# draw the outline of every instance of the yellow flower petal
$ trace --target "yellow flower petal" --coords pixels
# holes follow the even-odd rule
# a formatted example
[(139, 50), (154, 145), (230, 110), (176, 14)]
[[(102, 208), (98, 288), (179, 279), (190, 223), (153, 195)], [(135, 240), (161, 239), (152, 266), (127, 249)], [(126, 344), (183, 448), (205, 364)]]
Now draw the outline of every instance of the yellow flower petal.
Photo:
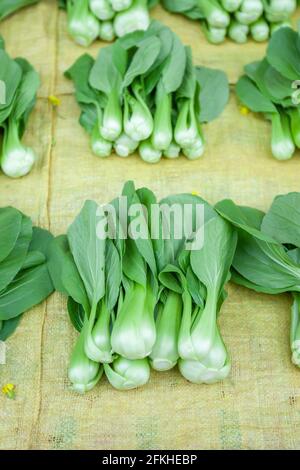
[(15, 385), (10, 383), (8, 383), (2, 387), (2, 393), (8, 397), (8, 398), (13, 399), (15, 398)]
[(247, 116), (250, 112), (250, 110), (245, 106), (241, 106), (240, 109), (240, 114), (244, 116)]
[(60, 106), (61, 102), (61, 100), (57, 97), (53, 95), (51, 95), (48, 97), (48, 101), (55, 107), (56, 107)]

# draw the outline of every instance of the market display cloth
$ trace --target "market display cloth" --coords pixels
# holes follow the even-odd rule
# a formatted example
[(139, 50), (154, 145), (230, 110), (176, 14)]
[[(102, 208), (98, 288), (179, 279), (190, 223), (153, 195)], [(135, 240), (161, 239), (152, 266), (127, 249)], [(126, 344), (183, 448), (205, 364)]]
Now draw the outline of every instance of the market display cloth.
[[(150, 384), (136, 391), (124, 392), (114, 391), (104, 377), (94, 390), (85, 396), (79, 396), (70, 390), (67, 372), (69, 357), (76, 335), (67, 316), (65, 298), (57, 294), (25, 316), (18, 330), (7, 343), (7, 366), (0, 366), (0, 386), (10, 382), (16, 385), (16, 401), (8, 400), (2, 393), (0, 399), (0, 448), (17, 449), (292, 449), (300, 448), (300, 371), (291, 364), (289, 340), (290, 311), (291, 299), (288, 295), (276, 296), (260, 295), (230, 284), (228, 299), (224, 305), (220, 321), (222, 333), (231, 355), (233, 364), (229, 379), (213, 386), (192, 385), (185, 381), (176, 370), (165, 373), (152, 372)], [(206, 127), (207, 148), (203, 159), (191, 162), (184, 158), (152, 166), (142, 162), (138, 157), (98, 159), (89, 151), (89, 137), (78, 123), (79, 110), (72, 94), (72, 84), (62, 74), (85, 50), (75, 45), (66, 33), (66, 14), (57, 10), (54, 0), (43, 0), (40, 4), (23, 10), (0, 24), (0, 31), (6, 41), (8, 52), (13, 56), (25, 56), (41, 73), (42, 83), (37, 106), (31, 118), (26, 140), (37, 152), (39, 159), (32, 173), (23, 179), (14, 181), (0, 174), (0, 206), (13, 205), (33, 218), (34, 223), (49, 229), (56, 235), (65, 232), (87, 198), (103, 203), (119, 195), (124, 181), (134, 179), (138, 187), (146, 185), (161, 197), (180, 192), (196, 192), (212, 203), (224, 198), (233, 198), (237, 204), (245, 204), (267, 210), (275, 195), (300, 190), (300, 152), (290, 161), (281, 163), (272, 158), (270, 150), (270, 124), (264, 120), (251, 114), (244, 116), (234, 94), (221, 118)], [(195, 63), (226, 70), (233, 86), (242, 72), (244, 64), (263, 57), (266, 46), (251, 42), (241, 46), (229, 41), (219, 47), (208, 44), (200, 31), (199, 24), (178, 16), (172, 16), (157, 6), (152, 15), (174, 29), (185, 43), (192, 45)], [(48, 95), (56, 95), (62, 102), (56, 110), (48, 101)], [(102, 44), (98, 42), (88, 51), (95, 55)], [(295, 19), (300, 16), (299, 8)]]

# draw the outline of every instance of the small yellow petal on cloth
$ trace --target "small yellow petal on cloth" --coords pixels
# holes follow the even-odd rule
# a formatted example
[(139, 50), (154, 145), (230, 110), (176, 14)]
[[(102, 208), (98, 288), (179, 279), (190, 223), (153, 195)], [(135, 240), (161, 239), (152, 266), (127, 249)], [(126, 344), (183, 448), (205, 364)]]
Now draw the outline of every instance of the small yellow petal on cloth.
[(48, 98), (48, 100), (50, 103), (51, 104), (55, 107), (56, 107), (60, 106), (61, 102), (61, 100), (57, 97), (53, 95), (50, 95)]
[(248, 108), (245, 106), (241, 106), (240, 109), (240, 114), (244, 116), (245, 116), (249, 115), (250, 111), (249, 108)]
[(8, 397), (8, 398), (13, 399), (15, 398), (15, 385), (10, 383), (8, 383), (2, 387), (2, 393)]

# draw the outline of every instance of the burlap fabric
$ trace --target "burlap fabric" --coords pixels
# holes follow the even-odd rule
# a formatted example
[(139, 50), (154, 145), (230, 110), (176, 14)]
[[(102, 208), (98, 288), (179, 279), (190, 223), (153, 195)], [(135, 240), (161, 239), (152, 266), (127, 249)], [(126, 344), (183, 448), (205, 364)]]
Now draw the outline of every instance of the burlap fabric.
[[(17, 397), (14, 402), (0, 395), (0, 448), (19, 449), (225, 449), (294, 449), (300, 447), (300, 372), (291, 364), (289, 343), (290, 297), (260, 295), (231, 285), (221, 319), (221, 327), (233, 361), (231, 377), (223, 383), (212, 386), (198, 386), (187, 383), (176, 370), (164, 374), (152, 373), (150, 384), (142, 389), (130, 392), (117, 392), (103, 379), (93, 392), (81, 397), (70, 391), (66, 373), (70, 351), (76, 335), (67, 318), (65, 298), (57, 294), (27, 314), (17, 332), (8, 342), (7, 366), (0, 366), (0, 385), (11, 382), (17, 385)], [(159, 196), (188, 191), (196, 191), (213, 203), (228, 196), (240, 203), (267, 209), (276, 194), (299, 190), (299, 154), (289, 162), (280, 163), (273, 159), (269, 151), (270, 125), (255, 115), (242, 116), (234, 94), (221, 118), (206, 127), (207, 147), (204, 159), (196, 162), (186, 160), (164, 161), (159, 165), (149, 166), (136, 157), (125, 159), (114, 157), (104, 160), (92, 156), (87, 136), (78, 123), (78, 108), (72, 95), (72, 84), (63, 77), (63, 73), (83, 51), (70, 40), (67, 34), (65, 12), (58, 12), (55, 0), (43, 0), (39, 5), (28, 8), (6, 20), (0, 26), (0, 30), (6, 41), (8, 50), (14, 56), (26, 56), (36, 67), (43, 77), (37, 106), (32, 116), (26, 140), (38, 152), (39, 160), (30, 176), (16, 182), (0, 175), (0, 206), (14, 205), (32, 217), (35, 223), (51, 229), (55, 235), (64, 232), (87, 198), (102, 202), (110, 200), (119, 193), (125, 180), (133, 179), (138, 186), (149, 185)], [(263, 56), (266, 46), (253, 43), (241, 46), (229, 42), (219, 47), (210, 45), (204, 40), (197, 24), (180, 17), (172, 16), (157, 7), (152, 14), (173, 28), (187, 44), (192, 46), (196, 63), (226, 70), (233, 86), (245, 64)], [(61, 106), (55, 110), (48, 102), (48, 95), (55, 95), (61, 99)], [(90, 48), (90, 52), (96, 55), (99, 43)]]

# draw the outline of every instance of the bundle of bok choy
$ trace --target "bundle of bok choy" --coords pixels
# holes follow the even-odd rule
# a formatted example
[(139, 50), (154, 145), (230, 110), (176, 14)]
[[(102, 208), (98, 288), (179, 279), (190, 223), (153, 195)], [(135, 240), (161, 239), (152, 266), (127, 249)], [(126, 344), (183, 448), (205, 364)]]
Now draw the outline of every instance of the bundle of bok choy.
[(32, 307), (40, 303), (50, 295), (54, 290), (48, 269), (49, 254), (48, 249), (53, 237), (48, 231), (32, 226), (32, 221), (18, 210), (12, 207), (0, 208), (0, 341), (4, 341), (14, 332), (18, 325), (23, 314)]
[(181, 150), (188, 159), (196, 159), (202, 156), (204, 149), (204, 140), (201, 124), (209, 122), (219, 116), (228, 101), (229, 89), (227, 77), (223, 72), (202, 67), (195, 67), (192, 58), (191, 49), (183, 45), (177, 35), (157, 21), (153, 21), (147, 32), (136, 32), (121, 38), (112, 45), (101, 50), (96, 60), (86, 54), (79, 58), (66, 73), (67, 77), (73, 80), (75, 87), (75, 95), (81, 109), (80, 123), (91, 136), (91, 144), (93, 152), (100, 157), (108, 157), (114, 150), (120, 157), (126, 157), (138, 150), (141, 157), (146, 162), (157, 163), (163, 156), (172, 159), (179, 157)]
[(238, 43), (245, 43), (251, 37), (258, 42), (267, 41), (272, 33), (283, 26), (290, 25), (290, 20), (297, 7), (297, 0), (162, 0), (162, 3), (167, 10), (171, 12), (182, 14), (193, 20), (200, 20), (206, 37), (211, 43), (218, 44), (222, 43), (227, 36), (234, 41)]
[(231, 223), (238, 233), (238, 243), (236, 253), (233, 261), (232, 280), (238, 284), (262, 293), (271, 294), (278, 294), (288, 292), (292, 294), (293, 302), (291, 313), (290, 343), (292, 354), (292, 362), (300, 368), (300, 217), (299, 213), (300, 201), (300, 193), (289, 193), (275, 198), (267, 214), (253, 208), (237, 206), (230, 200), (224, 200), (217, 204), (216, 209), (222, 217)]
[(158, 3), (158, 0), (58, 0), (60, 8), (67, 10), (68, 22), (68, 29), (70, 36), (74, 39), (76, 43), (82, 46), (87, 47), (98, 38), (104, 41), (112, 41), (117, 37), (121, 37), (134, 31), (145, 30), (150, 26), (150, 16), (149, 9)]
[(36, 101), (37, 91), (40, 85), (39, 75), (29, 63), (23, 58), (12, 59), (5, 50), (5, 45), (3, 40), (0, 36), (0, 166), (3, 172), (8, 176), (15, 178), (23, 176), (29, 173), (35, 161), (35, 155), (32, 149), (24, 146), (21, 142), (22, 137), (26, 129), (27, 122), (30, 114), (35, 105)]
[[(75, 390), (82, 393), (93, 389), (104, 372), (111, 385), (119, 390), (127, 390), (147, 384), (150, 377), (150, 366), (157, 371), (170, 370), (178, 364), (183, 377), (194, 383), (213, 383), (228, 377), (231, 363), (217, 324), (217, 318), (226, 295), (224, 288), (230, 276), (229, 272), (236, 246), (236, 234), (230, 223), (221, 218), (211, 206), (199, 197), (187, 194), (169, 197), (158, 203), (154, 194), (147, 188), (136, 190), (132, 182), (127, 182), (121, 196), (103, 208), (88, 200), (79, 215), (70, 227), (66, 236), (57, 237), (52, 243), (50, 251), (50, 272), (56, 289), (68, 297), (68, 310), (72, 323), (80, 333), (72, 355), (69, 370), (69, 378)], [(186, 227), (186, 213), (179, 223), (176, 211), (183, 212), (189, 207), (189, 223)], [(201, 243), (203, 233), (206, 243)]]
[(271, 121), (272, 127), (272, 135), (271, 144), (273, 156), (279, 160), (288, 160), (295, 154), (296, 148), (300, 149), (300, 37), (299, 33), (290, 28), (282, 28), (274, 34), (269, 44), (266, 57), (262, 61), (251, 63), (245, 67), (246, 74), (239, 79), (236, 88), (237, 94), (242, 103), (253, 112), (264, 114), (267, 119)]

